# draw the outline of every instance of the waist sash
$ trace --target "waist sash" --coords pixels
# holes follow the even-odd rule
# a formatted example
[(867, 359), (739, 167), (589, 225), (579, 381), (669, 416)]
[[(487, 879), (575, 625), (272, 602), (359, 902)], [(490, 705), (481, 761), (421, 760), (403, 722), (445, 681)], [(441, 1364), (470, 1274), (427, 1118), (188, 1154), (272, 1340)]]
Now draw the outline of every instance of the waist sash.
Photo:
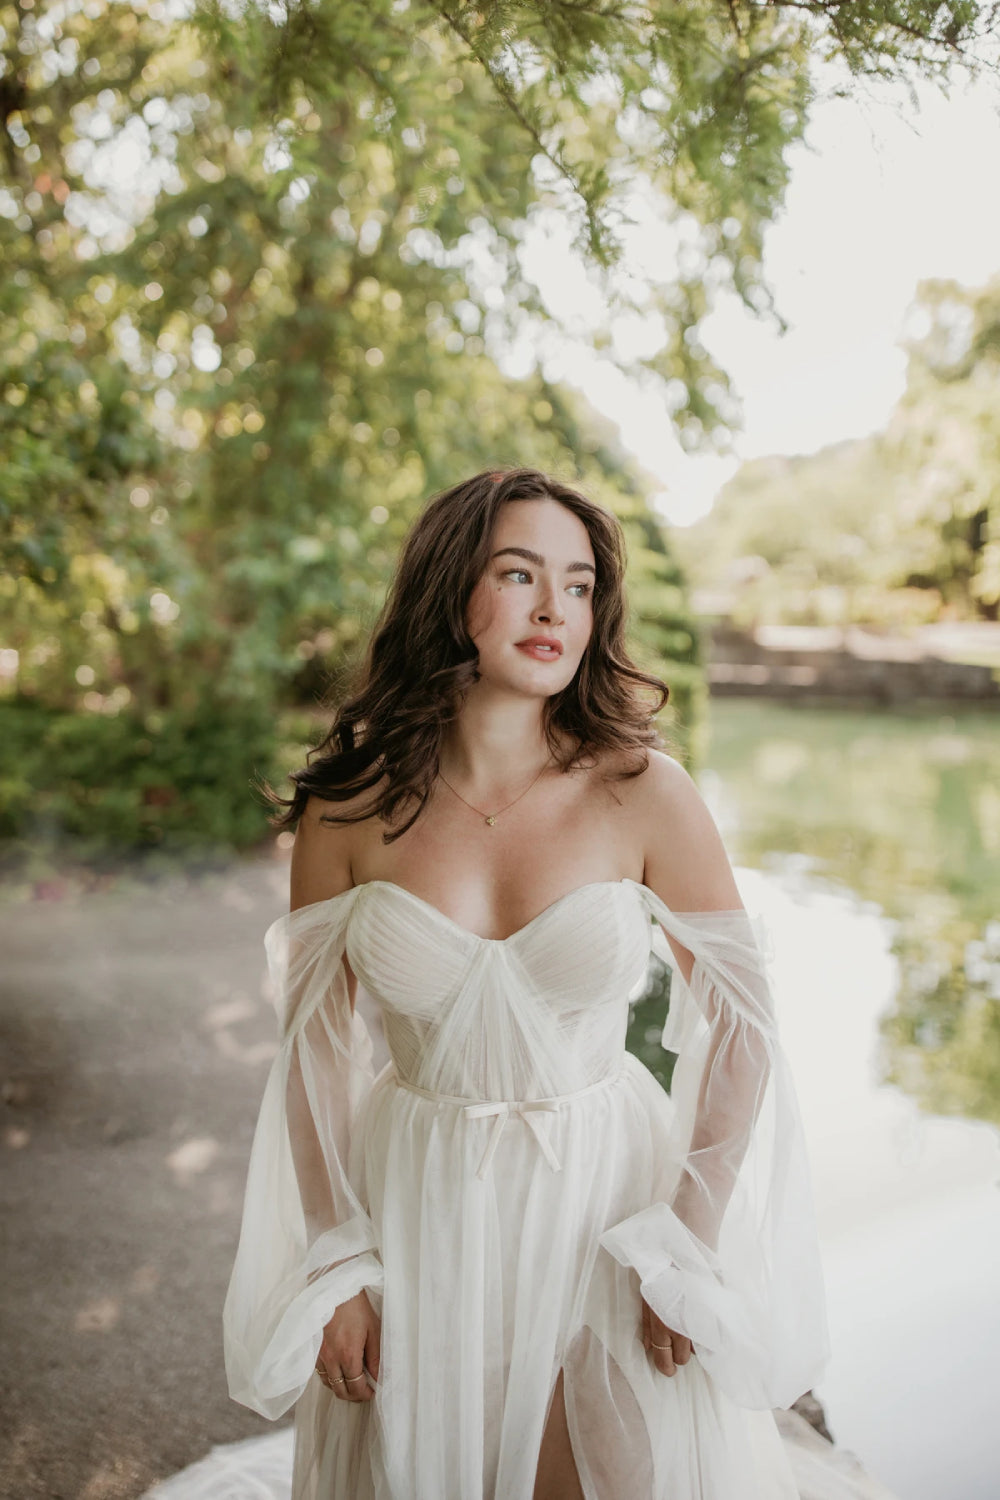
[(466, 1120), (494, 1118), (494, 1124), (476, 1174), (479, 1179), (484, 1178), (489, 1169), (505, 1127), (511, 1116), (519, 1116), (532, 1132), (552, 1172), (560, 1172), (562, 1165), (547, 1135), (540, 1127), (540, 1114), (558, 1114), (563, 1106), (605, 1089), (617, 1082), (623, 1072), (620, 1068), (617, 1072), (580, 1089), (561, 1095), (525, 1100), (479, 1100), (430, 1091), (395, 1075), (395, 1083), (399, 1087), (435, 1103), (461, 1108)]

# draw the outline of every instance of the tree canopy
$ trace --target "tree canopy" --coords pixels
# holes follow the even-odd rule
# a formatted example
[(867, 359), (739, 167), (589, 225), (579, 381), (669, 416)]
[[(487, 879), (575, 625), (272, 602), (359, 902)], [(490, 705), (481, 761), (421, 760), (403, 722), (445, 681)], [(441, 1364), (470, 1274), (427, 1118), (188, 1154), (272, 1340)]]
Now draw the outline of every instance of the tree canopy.
[(1000, 611), (1000, 279), (980, 289), (963, 288), (952, 282), (925, 282), (910, 315), (908, 387), (885, 429), (872, 437), (838, 444), (806, 457), (760, 459), (745, 464), (724, 488), (711, 514), (678, 538), (678, 549), (696, 584), (728, 593), (735, 617), (743, 621), (904, 625), (946, 617), (996, 620)]
[[(4, 170), (0, 198), (1, 545), (7, 576), (0, 587), (0, 674), (37, 704), (85, 716), (133, 716), (143, 742), (167, 714), (190, 720), (229, 705), (270, 725), (276, 703), (309, 702), (325, 674), (349, 659), (373, 617), (400, 537), (424, 497), (468, 471), (506, 462), (539, 464), (576, 478), (618, 509), (631, 533), (638, 636), (676, 688), (683, 719), (694, 717), (698, 656), (678, 569), (648, 500), (648, 487), (590, 411), (537, 368), (521, 381), (504, 374), (505, 350), (551, 315), (523, 269), (524, 245), (540, 225), (566, 224), (608, 311), (591, 336), (614, 358), (609, 319), (630, 308), (649, 330), (651, 351), (632, 371), (660, 385), (665, 415), (688, 443), (710, 442), (737, 414), (732, 392), (700, 341), (699, 325), (725, 287), (767, 313), (760, 245), (787, 186), (787, 157), (820, 87), (849, 87), (866, 76), (938, 76), (972, 62), (996, 7), (965, 3), (624, 3), (608, 0), (463, 5), (406, 0), (180, 1), (23, 0), (0, 5), (0, 106)], [(653, 271), (633, 264), (635, 226), (650, 216), (665, 227), (668, 254)]]

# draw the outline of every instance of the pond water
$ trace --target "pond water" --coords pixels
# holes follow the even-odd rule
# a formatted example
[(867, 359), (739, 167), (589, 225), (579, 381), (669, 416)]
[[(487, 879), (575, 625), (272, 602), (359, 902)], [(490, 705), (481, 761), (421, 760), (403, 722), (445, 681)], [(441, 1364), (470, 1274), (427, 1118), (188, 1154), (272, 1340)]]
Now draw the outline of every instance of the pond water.
[[(1000, 1011), (1000, 717), (982, 714), (955, 715), (847, 712), (714, 700), (710, 748), (699, 780), (736, 862), (744, 901), (764, 915), (774, 940), (773, 980), (782, 1036), (796, 1079), (813, 1174), (828, 1290), (833, 1357), (818, 1391), (835, 1438), (903, 1500), (996, 1500), (1000, 1492)], [(657, 1065), (653, 1001), (637, 1015), (630, 1043), (652, 1065)]]

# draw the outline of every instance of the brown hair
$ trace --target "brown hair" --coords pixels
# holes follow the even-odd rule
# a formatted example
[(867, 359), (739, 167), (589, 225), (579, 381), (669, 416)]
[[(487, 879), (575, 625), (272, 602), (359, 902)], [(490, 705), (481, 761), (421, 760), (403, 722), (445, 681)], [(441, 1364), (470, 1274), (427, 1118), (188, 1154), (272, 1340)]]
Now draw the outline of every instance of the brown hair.
[(545, 703), (543, 728), (560, 769), (569, 770), (600, 750), (635, 751), (636, 767), (619, 772), (616, 779), (640, 775), (649, 763), (645, 748), (660, 741), (652, 720), (668, 701), (669, 687), (633, 664), (625, 645), (624, 538), (617, 517), (573, 489), (534, 469), (481, 472), (433, 498), (410, 530), (355, 689), (339, 707), (327, 739), (308, 753), (306, 767), (291, 773), (295, 793), (286, 800), (265, 786), (268, 799), (286, 810), (270, 819), (276, 827), (292, 826), (301, 817), (310, 794), (336, 804), (385, 784), (359, 812), (321, 815), (325, 823), (352, 823), (376, 815), (391, 824), (402, 808), (417, 804), (405, 823), (382, 836), (388, 844), (410, 828), (424, 807), (436, 776), (444, 726), (457, 717), (465, 690), (478, 678), (478, 654), (466, 628), (466, 608), (473, 589), (487, 567), (491, 535), (500, 507), (511, 501), (553, 499), (575, 514), (587, 528), (596, 560), (593, 630), (574, 680)]

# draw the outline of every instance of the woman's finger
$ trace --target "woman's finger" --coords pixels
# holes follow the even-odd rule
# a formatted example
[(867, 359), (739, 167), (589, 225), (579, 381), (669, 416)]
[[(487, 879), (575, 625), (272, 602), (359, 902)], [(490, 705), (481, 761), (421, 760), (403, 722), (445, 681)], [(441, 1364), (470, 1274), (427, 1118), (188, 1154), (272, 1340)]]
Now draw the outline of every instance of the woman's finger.
[(668, 1376), (673, 1376), (676, 1372), (676, 1367), (673, 1356), (673, 1344), (669, 1337), (661, 1339), (656, 1337), (651, 1340), (650, 1349), (655, 1367), (661, 1373)]
[(657, 1344), (670, 1343), (673, 1362), (677, 1365), (685, 1365), (691, 1357), (693, 1351), (691, 1342), (689, 1338), (664, 1324), (654, 1316), (654, 1325), (656, 1329), (652, 1340)]
[(362, 1402), (370, 1399), (372, 1392), (368, 1380), (367, 1372), (363, 1369), (352, 1374), (343, 1369), (345, 1381), (343, 1387), (338, 1387), (338, 1394), (342, 1391), (346, 1392), (345, 1399), (354, 1402)]
[(342, 1387), (342, 1382), (338, 1383), (334, 1377), (340, 1376), (342, 1372), (333, 1365), (328, 1367), (320, 1356), (315, 1368), (323, 1386), (336, 1395)]
[(345, 1349), (337, 1350), (324, 1343), (317, 1361), (317, 1368), (323, 1384), (340, 1400), (348, 1400), (359, 1399), (352, 1394), (359, 1389), (361, 1382), (348, 1383), (347, 1377), (359, 1371), (362, 1367), (362, 1356), (360, 1351), (356, 1354)]
[(380, 1358), (380, 1324), (374, 1320), (365, 1344), (364, 1355), (364, 1363), (373, 1380), (377, 1382), (379, 1374)]
[(643, 1345), (652, 1358), (655, 1366), (661, 1373), (672, 1376), (675, 1372), (674, 1347), (674, 1336), (643, 1299)]
[(684, 1334), (679, 1334), (673, 1329), (664, 1327), (663, 1338), (657, 1338), (657, 1344), (664, 1344), (669, 1339), (673, 1355), (673, 1362), (677, 1365), (687, 1365), (688, 1360), (694, 1352), (690, 1339)]
[(651, 1335), (649, 1349), (657, 1369), (662, 1373), (672, 1376), (676, 1373), (677, 1366), (686, 1364), (691, 1357), (692, 1347), (690, 1339), (670, 1328), (659, 1319), (656, 1314), (650, 1312), (650, 1331)]

